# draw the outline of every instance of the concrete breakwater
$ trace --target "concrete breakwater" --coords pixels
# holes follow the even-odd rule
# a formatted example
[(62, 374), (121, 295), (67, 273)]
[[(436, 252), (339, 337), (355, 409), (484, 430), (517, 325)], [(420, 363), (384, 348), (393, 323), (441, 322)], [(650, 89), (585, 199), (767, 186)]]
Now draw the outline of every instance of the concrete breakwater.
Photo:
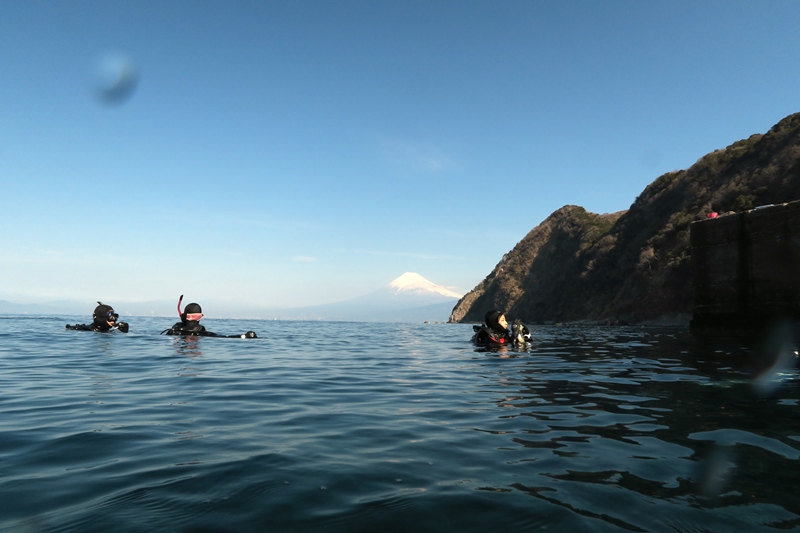
[(787, 318), (800, 319), (800, 201), (762, 207), (749, 211), (696, 222), (690, 225), (691, 254), (693, 267), (694, 305), (691, 331), (698, 335), (748, 335), (757, 333), (765, 326), (777, 319)]

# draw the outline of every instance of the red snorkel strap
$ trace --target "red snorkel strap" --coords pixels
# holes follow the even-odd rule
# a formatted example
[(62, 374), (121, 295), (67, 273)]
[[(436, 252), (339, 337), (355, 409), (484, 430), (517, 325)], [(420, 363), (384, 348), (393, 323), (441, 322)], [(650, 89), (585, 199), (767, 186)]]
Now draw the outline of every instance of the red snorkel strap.
[(181, 305), (184, 295), (181, 295), (178, 302), (177, 307), (179, 318), (183, 314), (181, 310)]

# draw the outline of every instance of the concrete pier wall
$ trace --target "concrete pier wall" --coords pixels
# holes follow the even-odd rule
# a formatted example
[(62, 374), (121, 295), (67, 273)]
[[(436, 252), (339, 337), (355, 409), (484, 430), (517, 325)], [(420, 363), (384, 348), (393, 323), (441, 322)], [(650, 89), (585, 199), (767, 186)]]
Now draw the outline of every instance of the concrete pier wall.
[(727, 334), (751, 334), (777, 318), (800, 317), (800, 201), (765, 207), (742, 213), (723, 216), (693, 223), (690, 228), (690, 237), (694, 280), (694, 308), (691, 331), (700, 335)]

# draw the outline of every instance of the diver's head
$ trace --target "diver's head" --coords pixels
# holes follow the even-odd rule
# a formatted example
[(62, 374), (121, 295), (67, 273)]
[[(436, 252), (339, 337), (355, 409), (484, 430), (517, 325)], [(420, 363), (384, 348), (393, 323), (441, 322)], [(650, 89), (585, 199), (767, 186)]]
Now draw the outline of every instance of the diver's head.
[(183, 312), (181, 314), (181, 318), (184, 323), (190, 321), (199, 321), (203, 316), (202, 310), (200, 305), (196, 303), (191, 303), (186, 305)]
[(485, 316), (485, 324), (490, 328), (497, 331), (506, 331), (508, 324), (504, 313), (500, 311), (496, 310), (492, 310), (487, 312)]
[(177, 307), (178, 313), (182, 323), (185, 324), (189, 321), (199, 322), (199, 320), (203, 317), (202, 310), (199, 304), (195, 303), (187, 304), (183, 311), (181, 309), (181, 305), (183, 298), (182, 294), (179, 299)]
[(118, 320), (119, 316), (111, 306), (105, 305), (98, 301), (98, 306), (94, 309), (93, 318), (94, 324), (104, 329), (109, 329), (114, 327)]

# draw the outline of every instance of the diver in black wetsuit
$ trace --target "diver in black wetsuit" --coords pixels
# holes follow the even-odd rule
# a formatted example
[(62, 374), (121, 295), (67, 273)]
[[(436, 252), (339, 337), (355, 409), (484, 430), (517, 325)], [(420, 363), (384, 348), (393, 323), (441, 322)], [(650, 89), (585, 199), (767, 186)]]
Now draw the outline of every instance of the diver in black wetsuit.
[(252, 331), (239, 335), (220, 335), (216, 333), (208, 331), (199, 322), (203, 316), (201, 305), (194, 303), (186, 304), (185, 310), (181, 311), (181, 303), (184, 295), (181, 295), (178, 303), (178, 311), (181, 321), (175, 324), (170, 328), (161, 332), (160, 334), (186, 336), (205, 336), (216, 337), (239, 338), (257, 338), (257, 335)]
[(105, 305), (98, 301), (98, 305), (95, 309), (93, 315), (93, 322), (88, 325), (84, 324), (66, 325), (66, 329), (82, 331), (87, 331), (108, 332), (116, 329), (124, 333), (129, 332), (129, 326), (126, 322), (118, 321), (119, 316), (111, 306)]
[(504, 313), (497, 310), (491, 310), (485, 314), (484, 324), (480, 326), (472, 326), (475, 333), (472, 339), (475, 344), (483, 346), (500, 345), (523, 345), (529, 342), (531, 338), (530, 332), (526, 326), (522, 324), (519, 319), (515, 320), (510, 332), (508, 328), (508, 323)]
[(496, 344), (500, 345), (511, 344), (512, 341), (511, 336), (507, 328), (508, 324), (504, 313), (497, 310), (492, 310), (486, 313), (483, 326), (472, 326), (475, 333), (472, 339), (475, 344), (482, 345), (487, 345)]

